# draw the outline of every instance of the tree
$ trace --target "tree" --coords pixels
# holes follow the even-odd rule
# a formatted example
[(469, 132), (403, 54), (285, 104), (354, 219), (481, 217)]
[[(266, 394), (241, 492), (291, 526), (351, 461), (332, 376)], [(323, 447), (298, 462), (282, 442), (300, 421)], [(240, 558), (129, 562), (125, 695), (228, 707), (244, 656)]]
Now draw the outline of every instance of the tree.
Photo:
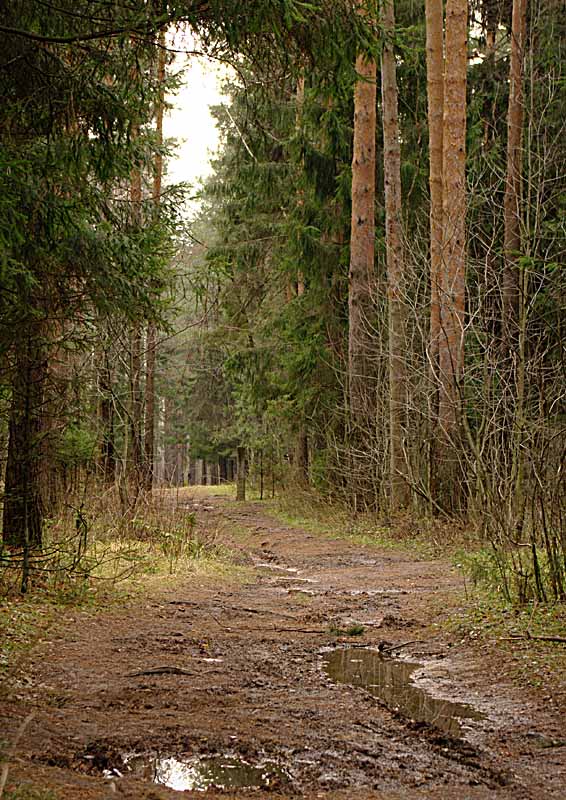
[(440, 315), (441, 303), (442, 263), (443, 213), (442, 191), (443, 133), (444, 76), (444, 25), (442, 0), (425, 0), (426, 18), (426, 43), (429, 155), (430, 217), (430, 337), (429, 354), (434, 380), (438, 372), (439, 345), (441, 332), (441, 320)]
[(523, 153), (522, 146), (524, 113), (523, 64), (525, 52), (527, 7), (527, 0), (513, 0), (509, 78), (509, 94), (507, 124), (507, 161), (504, 206), (504, 248), (505, 260), (502, 295), (502, 324), (505, 348), (510, 354), (517, 342), (517, 329), (520, 297), (519, 278), (517, 263), (521, 251), (522, 197)]
[(407, 466), (404, 452), (405, 422), (407, 403), (405, 364), (406, 345), (405, 330), (405, 277), (402, 238), (401, 167), (401, 155), (399, 131), (397, 85), (394, 46), (395, 26), (394, 5), (393, 0), (385, 0), (380, 14), (385, 40), (383, 45), (381, 70), (384, 153), (384, 173), (389, 331), (389, 437), (390, 459), (390, 492), (391, 508), (396, 509), (406, 505), (408, 493), (406, 479)]
[[(370, 373), (369, 361), (372, 347), (369, 320), (375, 277), (375, 184), (376, 162), (376, 79), (377, 67), (375, 59), (371, 53), (359, 52), (356, 61), (357, 78), (354, 93), (354, 123), (352, 169), (350, 258), (348, 306), (349, 311), (348, 348), (348, 388), (349, 406), (352, 428), (359, 435), (369, 417), (368, 397), (369, 393), (368, 380)], [(358, 2), (358, 13), (365, 15), (364, 3)]]
[(461, 479), (458, 472), (458, 441), (461, 418), (462, 381), (464, 361), (466, 252), (466, 99), (468, 0), (448, 0), (446, 10), (444, 97), (443, 106), (443, 140), (442, 189), (443, 211), (442, 244), (442, 266), (440, 296), (439, 380), (440, 384), (439, 409), (440, 447), (438, 453), (440, 477), (438, 487), (441, 504), (453, 509), (459, 506), (462, 492)]
[[(154, 477), (155, 440), (155, 403), (156, 399), (155, 390), (155, 378), (157, 335), (157, 330), (154, 322), (150, 321), (147, 326), (146, 347), (145, 417), (144, 444), (144, 481), (146, 489), (151, 490)], [(163, 147), (163, 122), (165, 103), (164, 89), (166, 62), (165, 33), (162, 29), (158, 35), (156, 72), (157, 94), (155, 112), (156, 144), (158, 149), (155, 154), (154, 163), (152, 195), (154, 215), (158, 218), (161, 201), (163, 166), (163, 155), (159, 148)]]

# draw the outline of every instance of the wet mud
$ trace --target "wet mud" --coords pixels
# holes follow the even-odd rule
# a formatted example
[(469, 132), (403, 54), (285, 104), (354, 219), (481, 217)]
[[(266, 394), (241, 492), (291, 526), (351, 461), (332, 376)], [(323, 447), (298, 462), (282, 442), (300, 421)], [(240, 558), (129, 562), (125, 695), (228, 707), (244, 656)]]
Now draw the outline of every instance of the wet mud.
[[(566, 747), (562, 715), (545, 700), (507, 683), (479, 651), (429, 626), (461, 590), (460, 577), (444, 563), (413, 560), (408, 556), (317, 536), (273, 520), (258, 503), (236, 506), (215, 497), (197, 510), (200, 525), (210, 525), (254, 572), (247, 584), (229, 583), (186, 576), (158, 593), (106, 611), (71, 611), (47, 632), (19, 673), (8, 678), (0, 698), (0, 739), (14, 741), (23, 720), (31, 716), (10, 764), (8, 790), (28, 783), (53, 790), (55, 797), (76, 800), (108, 800), (112, 797), (154, 800), (179, 797), (234, 798), (304, 797), (331, 800), (425, 799), (450, 800), (538, 800), (566, 798)], [(343, 634), (348, 628), (361, 634), (353, 638)], [(231, 526), (238, 526), (239, 536), (231, 537)]]

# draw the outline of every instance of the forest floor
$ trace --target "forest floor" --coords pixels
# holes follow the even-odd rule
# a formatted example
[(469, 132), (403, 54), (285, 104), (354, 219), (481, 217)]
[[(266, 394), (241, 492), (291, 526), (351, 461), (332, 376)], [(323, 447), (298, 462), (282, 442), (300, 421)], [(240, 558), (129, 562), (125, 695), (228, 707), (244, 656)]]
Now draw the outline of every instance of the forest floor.
[(510, 675), (506, 649), (486, 646), (443, 622), (462, 599), (462, 577), (444, 561), (420, 558), (402, 549), (387, 549), (320, 534), (282, 522), (259, 502), (236, 504), (221, 496), (193, 499), (183, 492), (175, 501), (195, 508), (200, 523), (234, 552), (236, 561), (247, 566), (244, 579), (219, 581), (192, 575), (175, 577), (153, 592), (107, 609), (71, 609), (54, 622), (6, 682), (0, 697), (0, 738), (9, 743), (21, 736), (9, 759), (5, 798), (90, 800), (116, 797), (155, 800), (182, 796), (167, 784), (183, 789), (187, 797), (236, 798), (300, 797), (351, 800), (386, 798), (470, 798), (566, 798), (566, 740), (564, 676), (554, 676), (554, 690), (519, 685)]

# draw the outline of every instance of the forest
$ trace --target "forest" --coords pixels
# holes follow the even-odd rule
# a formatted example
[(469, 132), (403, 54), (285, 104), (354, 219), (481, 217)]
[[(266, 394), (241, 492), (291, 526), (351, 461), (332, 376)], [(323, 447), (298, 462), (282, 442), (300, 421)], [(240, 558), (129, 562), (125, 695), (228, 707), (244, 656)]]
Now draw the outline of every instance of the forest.
[[(559, 720), (565, 704), (566, 572), (566, 2), (560, 0), (4, 0), (0, 17), (0, 507), (0, 727), (0, 795), (13, 800), (106, 797), (109, 790), (130, 797), (175, 797), (177, 791), (338, 798), (563, 797), (566, 751)], [(192, 58), (222, 68), (224, 101), (211, 110), (221, 137), (208, 177), (198, 187), (172, 181), (177, 143), (163, 129)], [(410, 709), (390, 693), (400, 678), (414, 691), (421, 668), (445, 701), (468, 709), (423, 712), (437, 692)], [(316, 695), (310, 662), (347, 696)], [(533, 776), (541, 748), (554, 759), (542, 787)], [(348, 701), (366, 728), (339, 728)], [(409, 776), (400, 769), (391, 742), (416, 760)], [(169, 703), (198, 737), (166, 721)], [(137, 688), (125, 687), (108, 665), (117, 664)], [(198, 708), (183, 682), (203, 686)], [(293, 661), (298, 663), (297, 698), (291, 697)], [(95, 709), (91, 727), (82, 725), (83, 708)], [(490, 695), (485, 670), (501, 676)], [(449, 659), (440, 678), (433, 659)], [(286, 731), (285, 706), (296, 728)]]

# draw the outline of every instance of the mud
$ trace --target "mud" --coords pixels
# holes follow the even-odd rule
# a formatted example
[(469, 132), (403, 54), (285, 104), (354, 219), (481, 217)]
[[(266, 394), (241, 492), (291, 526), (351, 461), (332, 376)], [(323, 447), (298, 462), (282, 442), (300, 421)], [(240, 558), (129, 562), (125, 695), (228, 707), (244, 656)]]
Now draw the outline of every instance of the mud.
[[(12, 741), (26, 716), (33, 713), (10, 765), (8, 788), (28, 782), (53, 789), (57, 797), (79, 799), (197, 797), (295, 797), (336, 799), (425, 798), (472, 800), (487, 798), (566, 798), (566, 747), (561, 702), (521, 689), (505, 679), (504, 663), (432, 626), (463, 590), (459, 576), (444, 563), (413, 560), (410, 556), (317, 536), (270, 519), (259, 502), (238, 506), (216, 497), (197, 508), (200, 524), (221, 527), (223, 542), (239, 552), (238, 561), (255, 566), (254, 577), (244, 584), (213, 583), (190, 575), (155, 595), (104, 612), (71, 611), (47, 632), (19, 674), (6, 682), (0, 704), (1, 739)], [(374, 696), (351, 680), (338, 684), (322, 668), (330, 653), (359, 648), (361, 653), (394, 647), (394, 655), (415, 666), (405, 678), (435, 700), (470, 706), (482, 720), (449, 713), (459, 724), (449, 731), (406, 710), (392, 697)], [(185, 775), (196, 769), (202, 783), (173, 788), (172, 780), (162, 780), (167, 770)], [(355, 641), (337, 633), (354, 622), (365, 630)], [(227, 774), (239, 772), (238, 782), (229, 783)], [(231, 537), (232, 525), (248, 533)]]

